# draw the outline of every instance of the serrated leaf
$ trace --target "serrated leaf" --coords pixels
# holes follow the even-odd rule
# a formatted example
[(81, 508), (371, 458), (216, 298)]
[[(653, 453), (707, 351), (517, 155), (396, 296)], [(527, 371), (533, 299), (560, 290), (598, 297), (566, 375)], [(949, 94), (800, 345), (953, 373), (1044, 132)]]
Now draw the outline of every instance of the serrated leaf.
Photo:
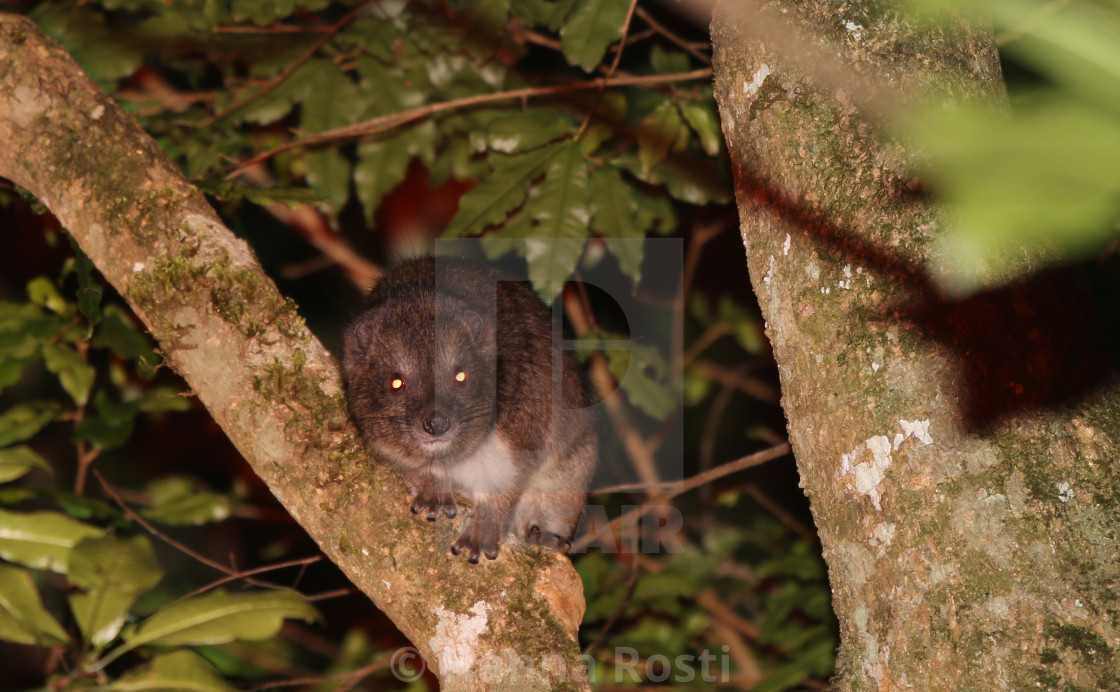
[(104, 13), (70, 3), (41, 3), (32, 13), (32, 17), (42, 30), (64, 46), (67, 51), (89, 76), (111, 94), (115, 89), (116, 81), (132, 74), (139, 68), (143, 55), (141, 42), (130, 36), (121, 37), (119, 31), (111, 30), (106, 26)]
[(19, 404), (0, 414), (0, 447), (5, 446), (31, 438), (49, 423), (55, 420), (61, 412), (61, 407), (57, 402), (49, 401), (37, 401)]
[(384, 196), (404, 180), (410, 163), (413, 157), (409, 150), (408, 141), (401, 137), (394, 137), (383, 140), (361, 143), (357, 148), (358, 161), (354, 168), (353, 174), (355, 191), (363, 208), (367, 224), (372, 226), (378, 208)]
[[(586, 239), (589, 234), (590, 211), (588, 196), (588, 176), (586, 162), (578, 147), (573, 142), (565, 142), (557, 146), (557, 153), (550, 163), (544, 181), (540, 184), (539, 192), (527, 205), (533, 219), (537, 222), (538, 236), (545, 238), (569, 238)], [(568, 273), (574, 268), (574, 264), (567, 267)]]
[(442, 235), (451, 238), (475, 235), (489, 226), (502, 222), (510, 211), (521, 205), (532, 182), (550, 164), (553, 157), (559, 153), (561, 145), (552, 145), (523, 154), (509, 157), (501, 156), (492, 156), (494, 171), (461, 198), (458, 212)]
[(162, 579), (163, 573), (156, 561), (150, 542), (143, 534), (124, 539), (111, 536), (88, 538), (78, 543), (71, 551), (68, 576), (70, 583), (83, 591), (72, 591), (69, 597), (71, 609), (86, 640), (98, 651), (115, 639), (123, 626), (127, 612), (139, 596), (151, 589)]
[(73, 399), (78, 406), (83, 406), (87, 401), (96, 376), (96, 370), (82, 359), (76, 350), (66, 345), (58, 343), (53, 344), (49, 343), (43, 345), (44, 362), (47, 369), (58, 377), (63, 388)]
[(594, 232), (605, 238), (609, 249), (619, 260), (620, 268), (636, 286), (641, 276), (641, 266), (644, 255), (644, 230), (635, 226), (637, 206), (631, 194), (631, 187), (622, 178), (620, 173), (612, 167), (600, 167), (591, 175), (591, 227)]
[(648, 171), (665, 159), (685, 126), (676, 104), (670, 101), (664, 101), (649, 115), (641, 122), (639, 136), (639, 160), (643, 171)]
[(43, 605), (39, 592), (27, 571), (11, 565), (0, 564), (0, 639), (20, 644), (46, 646), (69, 643), (69, 639), (60, 624)]
[[(676, 155), (663, 161), (651, 169), (644, 168), (637, 157), (627, 154), (614, 158), (612, 164), (629, 172), (641, 181), (654, 185), (663, 185), (672, 197), (690, 204), (725, 203), (730, 199), (730, 182), (722, 168), (710, 159), (699, 159), (686, 154)], [(664, 200), (648, 198), (653, 204), (664, 204)], [(640, 193), (638, 199), (640, 207), (646, 205)], [(671, 212), (662, 216), (672, 216)]]
[(53, 474), (52, 470), (43, 457), (26, 445), (21, 445), (13, 448), (0, 449), (0, 483), (5, 483), (18, 479), (36, 467)]
[(267, 639), (275, 635), (286, 618), (297, 618), (309, 622), (319, 620), (319, 614), (305, 599), (294, 592), (278, 590), (229, 593), (223, 590), (218, 591), (170, 604), (139, 623), (126, 629), (123, 635), (124, 644), (106, 657), (106, 661), (111, 660), (123, 653), (143, 645), (179, 646), (216, 645), (240, 640), (253, 641)]
[(45, 511), (25, 513), (11, 512), (0, 510), (0, 557), (36, 569), (45, 569), (65, 574), (68, 569), (71, 548), (83, 539), (101, 535), (102, 530), (58, 513)]
[(568, 17), (560, 32), (563, 53), (570, 64), (580, 66), (585, 72), (592, 72), (601, 61), (609, 46), (620, 37), (629, 7), (629, 0), (582, 0)]
[(681, 111), (688, 124), (697, 135), (706, 154), (710, 156), (715, 156), (719, 154), (723, 143), (722, 130), (712, 108), (713, 102), (692, 102), (682, 104)]
[(107, 685), (97, 688), (106, 692), (236, 692), (237, 688), (230, 686), (218, 675), (208, 661), (190, 650), (183, 650), (154, 657), (149, 665), (125, 674)]
[(477, 151), (489, 149), (505, 154), (524, 152), (544, 145), (560, 137), (574, 134), (576, 129), (573, 124), (560, 117), (549, 119), (520, 113), (505, 117), (497, 118), (488, 124), (484, 133), (480, 133), (475, 146)]
[(542, 299), (549, 303), (559, 294), (564, 282), (570, 277), (583, 253), (586, 240), (582, 238), (526, 238), (524, 245), (529, 279)]

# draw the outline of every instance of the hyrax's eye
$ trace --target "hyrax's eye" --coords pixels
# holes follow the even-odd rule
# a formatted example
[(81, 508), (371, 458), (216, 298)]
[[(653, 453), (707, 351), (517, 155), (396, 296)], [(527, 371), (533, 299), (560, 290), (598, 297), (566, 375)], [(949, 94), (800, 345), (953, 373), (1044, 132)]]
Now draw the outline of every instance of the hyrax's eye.
[(465, 382), (467, 379), (467, 374), (465, 370), (459, 370), (454, 377), (455, 381), (461, 383)]
[(390, 382), (391, 388), (396, 391), (403, 389), (404, 385), (404, 380), (399, 377), (394, 377)]

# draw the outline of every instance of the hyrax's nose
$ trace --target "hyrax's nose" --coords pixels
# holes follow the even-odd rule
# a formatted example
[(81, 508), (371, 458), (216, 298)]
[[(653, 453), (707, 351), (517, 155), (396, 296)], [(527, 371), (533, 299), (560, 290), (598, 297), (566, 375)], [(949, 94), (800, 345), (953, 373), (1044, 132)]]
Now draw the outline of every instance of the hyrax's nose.
[(428, 433), (436, 436), (444, 434), (450, 427), (450, 420), (446, 415), (439, 411), (434, 411), (423, 418), (422, 428)]

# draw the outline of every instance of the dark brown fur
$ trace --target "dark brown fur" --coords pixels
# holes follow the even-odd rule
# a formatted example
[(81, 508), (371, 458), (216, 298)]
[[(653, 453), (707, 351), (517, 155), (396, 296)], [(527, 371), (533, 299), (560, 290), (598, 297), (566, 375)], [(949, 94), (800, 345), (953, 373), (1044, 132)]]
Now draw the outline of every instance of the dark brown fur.
[(595, 425), (577, 363), (570, 352), (561, 352), (550, 313), (526, 284), (506, 281), (482, 265), (460, 259), (428, 257), (407, 262), (388, 273), (370, 293), (367, 307), (346, 331), (343, 368), (351, 414), (370, 450), (402, 472), (413, 496), (412, 511), (434, 521), (441, 513), (451, 518), (457, 514), (453, 492), (471, 495), (474, 510), (451, 549), (477, 563), (480, 553), (493, 560), (506, 533), (566, 551), (578, 519), (597, 459), (598, 446)]

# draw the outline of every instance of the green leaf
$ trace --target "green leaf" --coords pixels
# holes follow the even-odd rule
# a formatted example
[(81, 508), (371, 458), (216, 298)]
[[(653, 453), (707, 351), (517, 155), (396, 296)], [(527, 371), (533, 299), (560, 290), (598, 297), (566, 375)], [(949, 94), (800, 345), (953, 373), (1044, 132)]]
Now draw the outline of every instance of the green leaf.
[(35, 401), (15, 405), (0, 415), (0, 447), (5, 446), (31, 438), (49, 423), (57, 419), (62, 407), (57, 402), (49, 401)]
[(52, 469), (42, 457), (28, 446), (22, 445), (12, 448), (0, 449), (0, 483), (5, 483), (18, 479), (34, 468), (38, 468), (53, 474)]
[(939, 280), (955, 290), (966, 291), (1014, 279), (1044, 263), (1085, 257), (1115, 238), (1120, 206), (1115, 190), (1120, 189), (1120, 130), (1116, 118), (1078, 104), (1056, 93), (1045, 93), (1020, 108), (1017, 114), (1009, 118), (995, 113), (967, 110), (920, 116), (914, 126), (931, 154), (929, 174), (955, 221), (938, 239), (945, 275)]
[(570, 64), (579, 66), (586, 72), (592, 72), (602, 59), (611, 43), (620, 38), (630, 3), (626, 0), (583, 0), (568, 17), (560, 32), (563, 53)]
[(98, 651), (115, 639), (123, 626), (127, 612), (139, 596), (154, 587), (164, 576), (156, 560), (150, 543), (144, 535), (137, 535), (131, 538), (123, 539), (112, 536), (88, 538), (78, 543), (70, 553), (69, 582), (83, 591), (72, 591), (69, 598), (71, 609), (86, 640)]
[(83, 539), (101, 535), (102, 530), (55, 512), (41, 512), (19, 513), (0, 510), (0, 556), (7, 560), (38, 569), (45, 569), (65, 574), (68, 568), (71, 549)]
[(142, 42), (138, 37), (106, 26), (104, 13), (69, 3), (41, 3), (31, 15), (41, 29), (65, 47), (67, 51), (89, 76), (108, 92), (112, 93), (117, 80), (132, 74), (140, 67), (143, 55)]
[(30, 301), (35, 304), (45, 307), (59, 315), (67, 317), (74, 313), (74, 306), (63, 298), (54, 282), (46, 277), (36, 277), (28, 283), (27, 290)]
[(701, 145), (707, 155), (712, 156), (718, 155), (721, 150), (723, 143), (722, 131), (714, 111), (714, 102), (710, 101), (700, 102), (694, 101), (681, 105), (681, 111), (688, 124), (700, 139)]
[(69, 643), (69, 639), (61, 626), (48, 610), (44, 608), (40, 595), (27, 571), (11, 565), (0, 564), (0, 639), (20, 644), (46, 646)]
[[(557, 154), (552, 160), (544, 180), (539, 187), (539, 194), (530, 200), (528, 205), (532, 218), (537, 222), (538, 236), (545, 238), (563, 238), (586, 239), (589, 234), (590, 211), (588, 196), (588, 180), (587, 165), (577, 145), (571, 141), (557, 145)], [(567, 270), (566, 276), (575, 268), (574, 264), (560, 268)]]
[(139, 623), (126, 629), (123, 635), (124, 643), (103, 659), (103, 665), (135, 647), (149, 644), (165, 646), (220, 644), (240, 640), (253, 641), (271, 638), (277, 633), (285, 618), (296, 618), (311, 622), (319, 619), (319, 614), (303, 597), (292, 591), (281, 590), (228, 593), (222, 589), (211, 593), (170, 604)]
[(57, 376), (63, 388), (73, 399), (78, 406), (86, 405), (97, 371), (82, 359), (76, 350), (66, 345), (60, 343), (50, 344), (43, 344), (43, 353), (46, 369)]
[(123, 675), (118, 679), (97, 689), (106, 692), (236, 692), (237, 688), (231, 686), (215, 673), (214, 668), (202, 657), (190, 650), (183, 650), (154, 657), (149, 665)]
[(102, 320), (94, 334), (91, 344), (96, 348), (109, 348), (119, 357), (124, 360), (142, 359), (152, 365), (158, 360), (147, 336), (139, 330), (124, 309), (116, 304), (109, 304), (104, 308)]
[(639, 136), (639, 159), (643, 171), (648, 171), (665, 159), (679, 137), (684, 125), (680, 112), (673, 102), (665, 100), (653, 112), (642, 121)]
[(102, 293), (102, 289), (93, 276), (93, 263), (77, 245), (71, 237), (71, 243), (75, 252), (74, 267), (78, 276), (79, 284), (77, 295), (79, 309), (87, 321), (88, 327), (86, 338), (88, 339), (93, 329), (101, 319), (101, 311), (100, 304)]
[(392, 137), (387, 139), (361, 143), (357, 148), (358, 161), (355, 165), (353, 173), (355, 191), (363, 208), (367, 224), (373, 226), (377, 210), (384, 196), (404, 180), (410, 163), (413, 157), (408, 140), (402, 137)]
[(512, 0), (511, 9), (521, 22), (529, 26), (543, 26), (554, 32), (560, 29), (576, 4), (578, 0)]
[(524, 154), (512, 156), (491, 156), (494, 171), (461, 198), (458, 212), (444, 232), (444, 237), (463, 237), (477, 234), (489, 226), (500, 223), (512, 210), (521, 205), (531, 184), (559, 152), (563, 144), (558, 144), (535, 150)]
[(140, 409), (141, 402), (137, 400), (126, 402), (117, 402), (104, 391), (99, 391), (95, 400), (96, 413), (85, 417), (79, 424), (75, 432), (75, 437), (90, 443), (101, 449), (112, 449), (122, 446), (130, 437), (133, 430), (135, 418)]
[(631, 187), (622, 178), (618, 170), (612, 167), (600, 167), (591, 175), (591, 230), (607, 239), (607, 244), (611, 251), (619, 260), (620, 268), (636, 286), (641, 276), (641, 266), (644, 254), (644, 244), (639, 240), (644, 238), (644, 231), (635, 225), (637, 206), (631, 194)]
[(676, 408), (679, 398), (675, 388), (667, 382), (667, 365), (664, 358), (655, 347), (643, 344), (633, 344), (628, 351), (608, 350), (606, 352), (611, 371), (631, 403), (656, 420), (661, 420)]
[(684, 72), (688, 71), (690, 64), (689, 58), (686, 53), (679, 51), (668, 51), (658, 44), (655, 44), (651, 50), (650, 59), (653, 70), (658, 73), (665, 74)]
[(159, 479), (148, 486), (145, 491), (151, 496), (151, 504), (140, 513), (149, 520), (172, 525), (200, 525), (224, 520), (229, 517), (232, 511), (232, 502), (229, 497), (218, 493), (198, 490), (196, 481), (182, 476), (172, 476)]
[(505, 154), (525, 152), (544, 145), (566, 135), (574, 135), (576, 128), (562, 117), (544, 118), (524, 113), (498, 118), (489, 123), (485, 131), (476, 136), (472, 132), (472, 138), (476, 151), (482, 151), (488, 149)]

